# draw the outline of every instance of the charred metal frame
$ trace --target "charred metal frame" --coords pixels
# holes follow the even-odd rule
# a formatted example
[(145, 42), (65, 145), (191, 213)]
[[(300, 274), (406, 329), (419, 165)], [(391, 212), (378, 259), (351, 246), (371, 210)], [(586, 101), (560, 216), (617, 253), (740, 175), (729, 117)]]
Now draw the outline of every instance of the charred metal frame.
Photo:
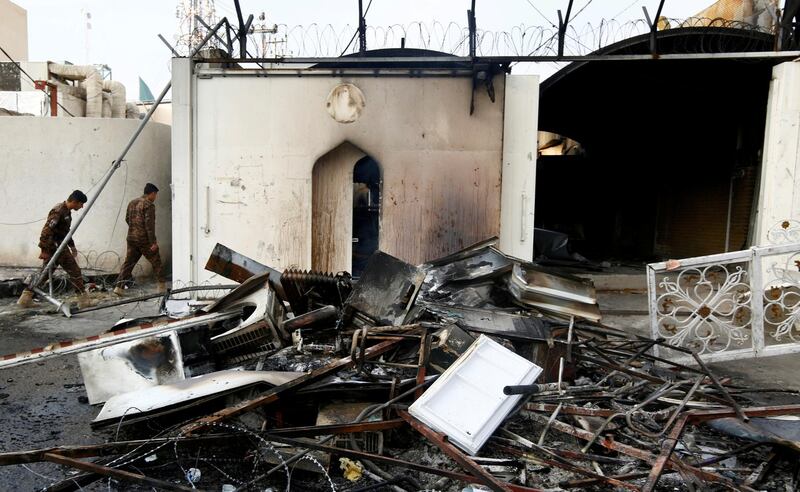
[(16, 366), (57, 356), (82, 352), (123, 342), (151, 336), (169, 331), (183, 329), (233, 318), (240, 315), (239, 311), (231, 312), (213, 313), (175, 320), (170, 319), (157, 324), (149, 322), (134, 326), (91, 336), (84, 338), (58, 342), (42, 347), (23, 352), (8, 354), (0, 356), (0, 369)]
[[(254, 58), (209, 58), (195, 60), (202, 63), (265, 63), (283, 65), (306, 65), (340, 63), (343, 68), (329, 69), (334, 76), (340, 71), (346, 68), (379, 64), (385, 66), (379, 69), (371, 68), (364, 73), (380, 74), (394, 67), (402, 69), (403, 65), (416, 64), (429, 64), (434, 68), (439, 65), (471, 64), (473, 60), (468, 57), (450, 56), (435, 56), (407, 57), (400, 56), (396, 57), (292, 57)], [(798, 57), (800, 50), (788, 51), (739, 52), (711, 53), (662, 54), (657, 56), (632, 54), (620, 55), (571, 55), (557, 56), (547, 55), (474, 57), (475, 63), (494, 63), (502, 65), (518, 62), (548, 62), (617, 61), (668, 60), (742, 59), (774, 58), (790, 60)], [(307, 67), (303, 68), (285, 69), (291, 75), (295, 75), (297, 71), (308, 72), (326, 71), (322, 68)], [(281, 69), (266, 70), (264, 75), (280, 73)], [(204, 69), (202, 73), (214, 73)], [(242, 70), (252, 74), (254, 70)], [(447, 67), (440, 70), (447, 72)]]
[(448, 441), (446, 436), (435, 431), (405, 411), (400, 411), (399, 414), (408, 424), (434, 444), (441, 450), (466, 470), (470, 472), (475, 478), (495, 492), (511, 492), (511, 489), (504, 483), (500, 481), (455, 446)]
[[(211, 415), (200, 419), (184, 427), (184, 432), (192, 433), (224, 420), (228, 419), (262, 406), (278, 401), (285, 393), (296, 390), (311, 383), (337, 372), (355, 362), (351, 356), (337, 360), (308, 374), (271, 389), (255, 399), (247, 400), (236, 405), (222, 410)], [(366, 359), (376, 357), (394, 348), (403, 339), (394, 339), (381, 342), (367, 349), (362, 356)]]
[[(391, 457), (343, 448), (339, 448), (275, 435), (268, 435), (267, 438), (272, 441), (279, 442), (301, 448), (307, 448), (347, 457), (378, 462), (398, 467), (448, 478), (465, 483), (470, 483), (480, 479), (475, 476), (439, 468), (432, 467)], [(538, 489), (510, 484), (498, 481), (504, 488), (500, 490), (515, 492), (542, 492)]]
[[(716, 409), (714, 410), (692, 410), (682, 415), (671, 431), (668, 438), (664, 439), (661, 444), (661, 452), (657, 459), (654, 463), (642, 492), (650, 492), (654, 489), (663, 470), (669, 460), (687, 424), (694, 424), (713, 419), (736, 416), (735, 412), (729, 409)], [(744, 410), (748, 417), (761, 417), (800, 414), (800, 405), (782, 405), (784, 406), (744, 408)], [(742, 485), (738, 485), (743, 490), (753, 490), (752, 488)]]

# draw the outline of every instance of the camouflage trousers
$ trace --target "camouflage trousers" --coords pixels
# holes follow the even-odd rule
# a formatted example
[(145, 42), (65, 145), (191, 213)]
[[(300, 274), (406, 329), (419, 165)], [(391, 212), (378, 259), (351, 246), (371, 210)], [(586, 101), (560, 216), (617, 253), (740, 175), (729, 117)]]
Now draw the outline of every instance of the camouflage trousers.
[[(84, 291), (84, 283), (81, 270), (77, 263), (76, 259), (68, 249), (65, 249), (59, 256), (56, 261), (56, 265), (62, 267), (64, 271), (70, 276), (70, 282), (74, 289), (78, 294), (82, 294)], [(49, 260), (43, 260), (43, 267), (47, 264)]]
[(151, 263), (153, 270), (158, 282), (164, 282), (165, 280), (160, 255), (158, 250), (154, 252), (150, 250), (150, 246), (145, 246), (137, 243), (127, 242), (127, 250), (126, 257), (117, 279), (117, 286), (121, 287), (128, 283), (132, 277), (132, 272), (134, 267), (141, 257), (143, 256)]

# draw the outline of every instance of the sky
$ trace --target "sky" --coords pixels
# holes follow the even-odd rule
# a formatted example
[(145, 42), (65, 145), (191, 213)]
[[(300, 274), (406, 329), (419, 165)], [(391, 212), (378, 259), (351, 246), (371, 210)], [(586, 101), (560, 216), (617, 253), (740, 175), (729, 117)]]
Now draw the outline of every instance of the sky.
[[(160, 33), (172, 44), (179, 27), (176, 12), (180, 0), (12, 0), (28, 11), (29, 61), (61, 61), (67, 60), (75, 64), (105, 64), (112, 68), (112, 78), (126, 85), (130, 100), (138, 97), (138, 77), (143, 79), (157, 95), (170, 78), (170, 51), (157, 37)], [(267, 24), (283, 24), (290, 26), (332, 25), (335, 31), (347, 37), (347, 26), (356, 26), (358, 17), (357, 0), (240, 0), (245, 15), (265, 12)], [(369, 26), (407, 25), (415, 22), (466, 25), (466, 13), (471, 0), (372, 0), (366, 19)], [(477, 28), (495, 31), (511, 31), (520, 26), (546, 26), (557, 21), (556, 10), (566, 11), (568, 0), (476, 0)], [(596, 26), (603, 19), (615, 18), (621, 22), (643, 18), (642, 5), (652, 13), (658, 8), (658, 0), (574, 0), (573, 13), (576, 28), (589, 23)], [(688, 17), (711, 4), (713, 0), (668, 0), (661, 15), (677, 18)], [(551, 75), (558, 67), (555, 63), (517, 65), (514, 73), (537, 73), (543, 76)], [(216, 0), (215, 6), (218, 16), (226, 16), (234, 22), (236, 18), (233, 0)], [(91, 29), (86, 28), (86, 12), (91, 15)]]

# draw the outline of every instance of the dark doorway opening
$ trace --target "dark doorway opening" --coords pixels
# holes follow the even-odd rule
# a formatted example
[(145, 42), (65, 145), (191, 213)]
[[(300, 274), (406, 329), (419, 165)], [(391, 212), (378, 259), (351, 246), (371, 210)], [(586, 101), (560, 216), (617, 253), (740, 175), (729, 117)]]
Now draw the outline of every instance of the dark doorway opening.
[(352, 273), (353, 277), (359, 277), (365, 268), (369, 257), (379, 248), (380, 218), (381, 170), (379, 164), (372, 157), (364, 156), (355, 165), (353, 171), (352, 260)]
[[(703, 60), (652, 60), (571, 64), (541, 84), (540, 129), (580, 141), (581, 152), (539, 156), (537, 160), (536, 227), (568, 233), (573, 250), (594, 261), (608, 260), (638, 264), (662, 259), (693, 257), (749, 247), (753, 206), (757, 193), (769, 87), (774, 60), (707, 59)], [(659, 50), (663, 53), (763, 51), (772, 49), (773, 38), (768, 34), (729, 28), (681, 28), (659, 32)], [(604, 53), (643, 54), (649, 51), (647, 36), (639, 36), (602, 49)]]

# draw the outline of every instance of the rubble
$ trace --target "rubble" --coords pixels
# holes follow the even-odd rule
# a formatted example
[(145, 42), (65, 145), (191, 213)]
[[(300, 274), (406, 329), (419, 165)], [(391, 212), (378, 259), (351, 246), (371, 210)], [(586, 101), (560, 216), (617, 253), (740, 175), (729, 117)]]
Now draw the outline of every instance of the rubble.
[[(102, 405), (91, 428), (112, 427), (125, 436), (103, 444), (2, 451), (0, 466), (46, 461), (84, 472), (51, 487), (61, 491), (108, 479), (123, 490), (135, 484), (163, 490), (480, 490), (513, 491), (590, 489), (667, 490), (771, 490), (798, 485), (799, 405), (753, 406), (747, 390), (715, 375), (690, 351), (604, 326), (591, 283), (538, 264), (526, 263), (501, 253), (492, 239), (417, 267), (379, 251), (371, 257), (360, 279), (343, 272), (277, 271), (217, 244), (207, 267), (241, 284), (217, 299), (205, 302), (177, 299), (178, 291), (165, 293), (158, 315), (121, 322), (105, 333), (0, 357), (0, 368), (78, 353), (89, 402)], [(694, 365), (672, 363), (663, 353), (692, 358)], [(662, 358), (652, 355), (658, 345)]]

